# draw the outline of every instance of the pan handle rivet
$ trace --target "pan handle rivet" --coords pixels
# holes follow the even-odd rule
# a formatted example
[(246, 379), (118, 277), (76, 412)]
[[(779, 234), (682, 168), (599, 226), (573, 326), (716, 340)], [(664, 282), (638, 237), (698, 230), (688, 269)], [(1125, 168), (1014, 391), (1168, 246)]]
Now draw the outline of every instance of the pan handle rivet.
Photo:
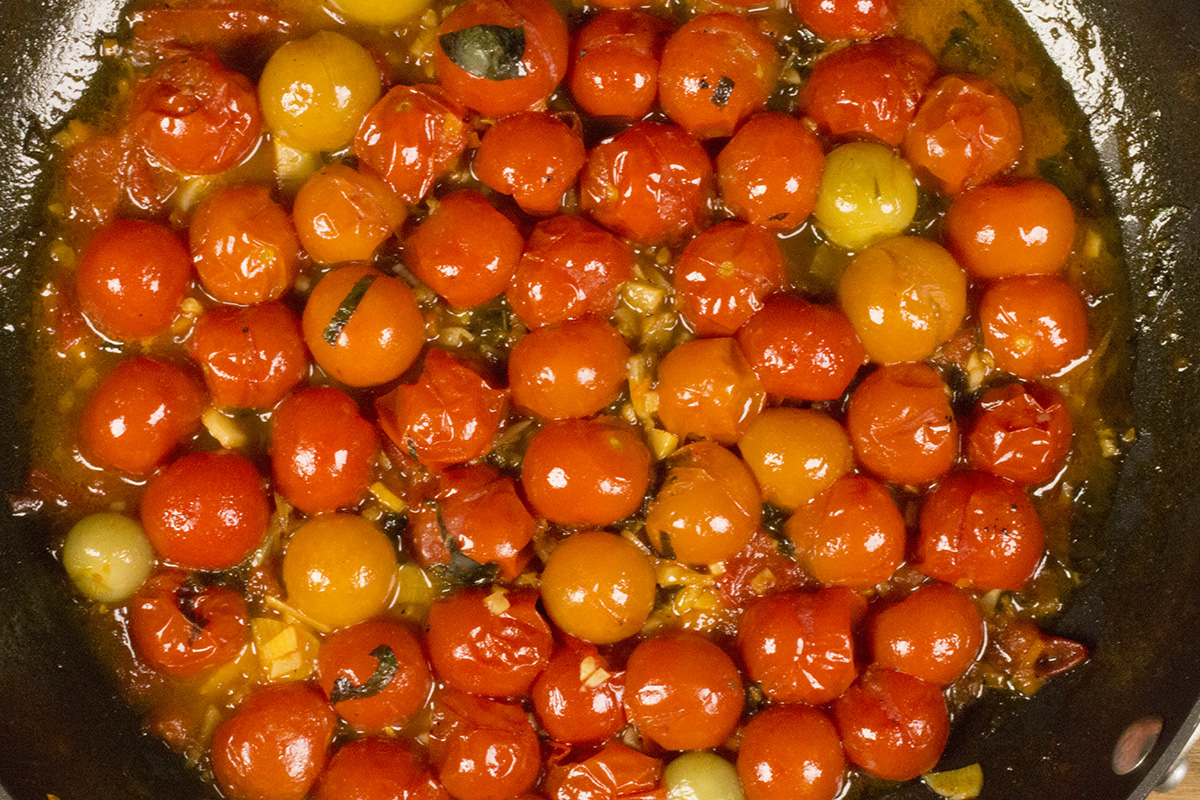
[(1112, 763), (1113, 771), (1118, 775), (1128, 774), (1141, 765), (1156, 743), (1161, 733), (1163, 724), (1161, 717), (1155, 716), (1148, 716), (1131, 723), (1120, 736), (1113, 750)]

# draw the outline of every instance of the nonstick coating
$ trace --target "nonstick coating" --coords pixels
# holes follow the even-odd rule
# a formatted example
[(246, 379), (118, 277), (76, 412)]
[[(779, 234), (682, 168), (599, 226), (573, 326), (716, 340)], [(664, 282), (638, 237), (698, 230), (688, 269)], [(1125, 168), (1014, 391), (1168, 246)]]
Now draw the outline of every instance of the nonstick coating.
[[(1107, 551), (1100, 569), (1059, 620), (1055, 631), (1093, 644), (1094, 660), (1071, 675), (1052, 682), (1031, 700), (996, 698), (960, 720), (942, 765), (952, 767), (982, 761), (986, 778), (983, 798), (1120, 800), (1145, 797), (1175, 760), (1200, 716), (1200, 350), (1200, 167), (1200, 4), (1193, 0), (1016, 0), (1015, 5), (1055, 60), (1086, 114), (1121, 220), (1133, 304), (1134, 408), (1137, 439), (1128, 452), (1104, 538)], [(34, 520), (0, 517), (0, 782), (16, 800), (154, 800), (214, 797), (161, 742), (143, 734), (117, 696), (112, 679), (91, 659), (71, 613), (61, 572), (45, 552)], [(120, 3), (115, 0), (1, 0), (0, 14), (4, 59), (0, 71), (0, 489), (19, 490), (27, 463), (25, 316), (32, 288), (26, 268), (38, 243), (38, 162), (48, 134), (83, 93), (96, 69), (96, 32), (117, 30)], [(1113, 747), (1127, 726), (1146, 717), (1161, 719), (1164, 731), (1142, 766), (1122, 778), (1111, 769)], [(929, 798), (928, 789), (908, 784), (890, 794), (895, 798)]]

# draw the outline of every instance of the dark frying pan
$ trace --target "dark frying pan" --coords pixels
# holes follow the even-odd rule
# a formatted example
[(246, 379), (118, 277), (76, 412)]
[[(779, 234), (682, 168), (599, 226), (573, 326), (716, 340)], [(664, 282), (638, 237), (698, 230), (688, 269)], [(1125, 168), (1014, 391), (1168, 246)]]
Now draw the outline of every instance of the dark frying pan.
[[(1057, 633), (1092, 643), (1095, 656), (1087, 666), (1049, 685), (1031, 700), (995, 697), (960, 720), (942, 766), (985, 765), (985, 798), (1114, 800), (1145, 797), (1170, 770), (1200, 719), (1200, 326), (1200, 167), (1200, 4), (1193, 0), (1015, 0), (1015, 4), (1059, 66), (1085, 113), (1122, 222), (1132, 299), (1136, 442), (1127, 454), (1103, 540), (1106, 551), (1098, 572), (1057, 622)], [(45, 800), (50, 793), (64, 800), (179, 800), (214, 797), (160, 742), (142, 734), (109, 679), (87, 653), (57, 567), (45, 553), (34, 521), (5, 517), (0, 518), (0, 782), (15, 800)], [(28, 429), (22, 409), (27, 381), (25, 312), (33, 289), (25, 268), (38, 241), (38, 158), (46, 134), (83, 93), (96, 70), (96, 32), (116, 29), (121, 0), (1, 0), (0, 17), (4, 54), (0, 72), (0, 489), (19, 489), (27, 462)], [(892, 793), (895, 798), (929, 798), (921, 786), (904, 786)]]

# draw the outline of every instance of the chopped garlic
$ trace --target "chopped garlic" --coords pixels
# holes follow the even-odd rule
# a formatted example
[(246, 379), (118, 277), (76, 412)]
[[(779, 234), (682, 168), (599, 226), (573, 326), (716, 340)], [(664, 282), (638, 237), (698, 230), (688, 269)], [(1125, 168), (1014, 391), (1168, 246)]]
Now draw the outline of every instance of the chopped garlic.
[(507, 590), (499, 586), (495, 586), (492, 591), (484, 600), (484, 604), (493, 615), (501, 615), (508, 611), (511, 606), (510, 601), (506, 598)]
[(393, 512), (400, 513), (406, 509), (407, 505), (404, 500), (394, 493), (381, 481), (377, 481), (370, 486), (369, 490), (376, 500)]
[(581, 660), (580, 669), (580, 680), (583, 686), (590, 689), (598, 688), (611, 678), (611, 674), (600, 667), (596, 659), (590, 655)]
[(677, 449), (679, 442), (678, 436), (666, 431), (657, 428), (653, 428), (646, 433), (652, 450), (657, 460), (662, 460), (666, 458), (670, 455)]
[(977, 763), (956, 770), (940, 772), (927, 773), (922, 779), (931, 790), (947, 800), (972, 800), (978, 796), (982, 790), (983, 784), (983, 774), (981, 766)]
[(211, 407), (202, 414), (202, 423), (209, 433), (225, 448), (231, 450), (236, 450), (247, 445), (247, 436), (236, 422), (215, 408)]

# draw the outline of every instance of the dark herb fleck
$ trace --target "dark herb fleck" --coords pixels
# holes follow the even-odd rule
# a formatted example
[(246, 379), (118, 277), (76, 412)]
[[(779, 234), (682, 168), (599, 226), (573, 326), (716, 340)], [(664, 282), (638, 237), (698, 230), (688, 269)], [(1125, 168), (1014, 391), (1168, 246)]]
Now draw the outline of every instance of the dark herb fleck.
[(467, 556), (460, 548), (456, 539), (447, 528), (444, 522), (441, 504), (435, 501), (427, 501), (434, 508), (440, 535), (450, 554), (450, 559), (446, 569), (451, 579), (460, 584), (471, 586), (485, 585), (496, 581), (499, 575), (499, 564), (493, 562), (481, 563)]
[(711, 97), (711, 101), (718, 109), (725, 109), (736, 83), (730, 78), (726, 76), (722, 76), (713, 90)]
[(439, 38), (441, 48), (452, 62), (470, 74), (487, 80), (500, 81), (522, 78), (528, 74), (523, 61), (526, 43), (524, 27), (509, 28), (497, 25), (484, 24), (442, 34)]
[(661, 547), (656, 548), (662, 557), (666, 559), (676, 559), (676, 555), (671, 542), (669, 533), (665, 531), (661, 531)]
[(377, 275), (365, 275), (357, 281), (338, 308), (323, 333), (322, 338), (329, 345), (336, 346), (342, 332), (355, 312)]
[(346, 676), (339, 676), (334, 682), (333, 689), (330, 695), (330, 703), (336, 704), (345, 700), (369, 698), (378, 694), (384, 690), (398, 672), (399, 666), (392, 648), (387, 645), (380, 645), (371, 651), (370, 655), (378, 660), (378, 664), (372, 676), (361, 685), (356, 685)]

